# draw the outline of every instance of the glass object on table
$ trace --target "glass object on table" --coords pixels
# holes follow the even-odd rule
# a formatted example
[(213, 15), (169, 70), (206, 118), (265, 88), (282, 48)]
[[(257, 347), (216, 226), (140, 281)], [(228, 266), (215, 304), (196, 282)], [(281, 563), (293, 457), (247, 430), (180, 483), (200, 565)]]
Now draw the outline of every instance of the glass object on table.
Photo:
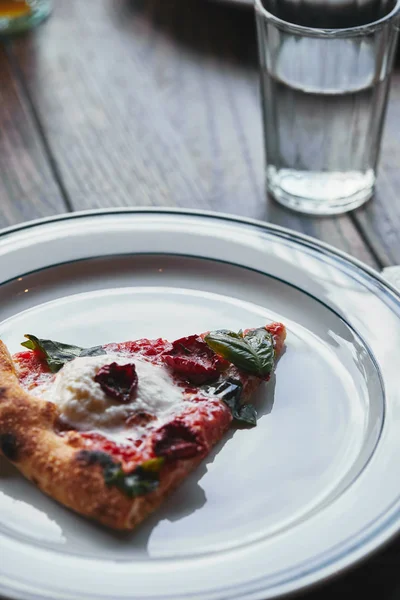
[(51, 0), (0, 0), (0, 35), (10, 34), (25, 31), (35, 26), (45, 19), (50, 14), (52, 6)]
[[(276, 0), (255, 0), (261, 74), (261, 92), (265, 143), (267, 188), (280, 203), (295, 210), (311, 214), (326, 215), (345, 212), (361, 205), (373, 195), (392, 68), (400, 19), (400, 0)], [(353, 12), (343, 10), (346, 3), (353, 6)], [(329, 23), (333, 23), (340, 28), (329, 28)], [(376, 21), (367, 22), (371, 15)]]

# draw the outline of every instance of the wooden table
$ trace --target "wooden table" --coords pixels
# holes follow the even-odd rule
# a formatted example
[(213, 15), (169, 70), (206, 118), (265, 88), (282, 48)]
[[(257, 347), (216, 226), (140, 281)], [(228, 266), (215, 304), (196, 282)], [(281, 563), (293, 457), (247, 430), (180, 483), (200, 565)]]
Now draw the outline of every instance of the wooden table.
[[(204, 0), (56, 0), (53, 17), (32, 33), (6, 42), (0, 48), (0, 227), (39, 217), (90, 208), (126, 206), (173, 206), (216, 210), (266, 220), (298, 230), (324, 240), (379, 269), (400, 262), (400, 71), (394, 72), (376, 196), (366, 207), (340, 218), (308, 218), (287, 211), (265, 197), (263, 175), (262, 127), (259, 107), (256, 41), (252, 9)], [(352, 572), (300, 598), (307, 600), (326, 600), (370, 591), (377, 600), (400, 599), (400, 540)]]

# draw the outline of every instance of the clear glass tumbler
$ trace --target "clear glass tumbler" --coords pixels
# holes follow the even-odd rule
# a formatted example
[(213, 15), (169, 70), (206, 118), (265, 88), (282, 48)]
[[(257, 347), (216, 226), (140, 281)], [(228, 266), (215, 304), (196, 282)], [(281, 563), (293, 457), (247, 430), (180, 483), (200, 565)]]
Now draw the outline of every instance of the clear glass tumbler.
[(373, 22), (357, 26), (332, 29), (308, 27), (284, 20), (267, 9), (267, 0), (255, 0), (261, 75), (261, 94), (264, 129), (267, 188), (280, 203), (292, 209), (309, 214), (329, 215), (354, 209), (369, 199), (373, 194), (392, 68), (400, 21), (400, 0), (393, 1), (390, 11)]
[(52, 0), (0, 0), (0, 35), (5, 35), (22, 32), (32, 28), (48, 17), (52, 8)]

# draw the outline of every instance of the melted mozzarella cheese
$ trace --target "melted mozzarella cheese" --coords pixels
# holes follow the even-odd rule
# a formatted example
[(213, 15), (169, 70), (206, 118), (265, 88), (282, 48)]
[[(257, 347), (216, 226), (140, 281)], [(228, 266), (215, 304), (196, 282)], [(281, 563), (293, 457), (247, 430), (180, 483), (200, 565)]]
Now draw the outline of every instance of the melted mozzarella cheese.
[(108, 428), (122, 425), (127, 418), (134, 413), (145, 412), (159, 419), (173, 414), (182, 402), (182, 390), (174, 384), (173, 380), (166, 368), (152, 364), (142, 360), (133, 359), (138, 377), (138, 386), (131, 401), (127, 403), (122, 403), (108, 396), (94, 379), (97, 373), (102, 366), (115, 362), (122, 365), (130, 362), (130, 358), (118, 355), (101, 355), (99, 356), (77, 358), (65, 364), (58, 373), (51, 388), (46, 390), (43, 395), (49, 400), (57, 404), (62, 415), (71, 425), (80, 426), (87, 428)]

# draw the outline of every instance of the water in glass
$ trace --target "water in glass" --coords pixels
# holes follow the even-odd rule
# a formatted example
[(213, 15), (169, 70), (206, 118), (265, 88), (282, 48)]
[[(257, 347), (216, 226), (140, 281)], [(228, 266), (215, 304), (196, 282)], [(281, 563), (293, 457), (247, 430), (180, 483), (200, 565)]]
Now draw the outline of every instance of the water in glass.
[[(348, 37), (319, 37), (296, 35), (267, 24), (263, 44), (261, 38), (261, 79), (268, 188), (278, 200), (290, 207), (306, 212), (328, 214), (350, 209), (362, 204), (373, 192), (389, 84), (391, 53), (388, 34), (381, 31), (364, 36)], [(308, 0), (313, 3), (321, 0)]]

